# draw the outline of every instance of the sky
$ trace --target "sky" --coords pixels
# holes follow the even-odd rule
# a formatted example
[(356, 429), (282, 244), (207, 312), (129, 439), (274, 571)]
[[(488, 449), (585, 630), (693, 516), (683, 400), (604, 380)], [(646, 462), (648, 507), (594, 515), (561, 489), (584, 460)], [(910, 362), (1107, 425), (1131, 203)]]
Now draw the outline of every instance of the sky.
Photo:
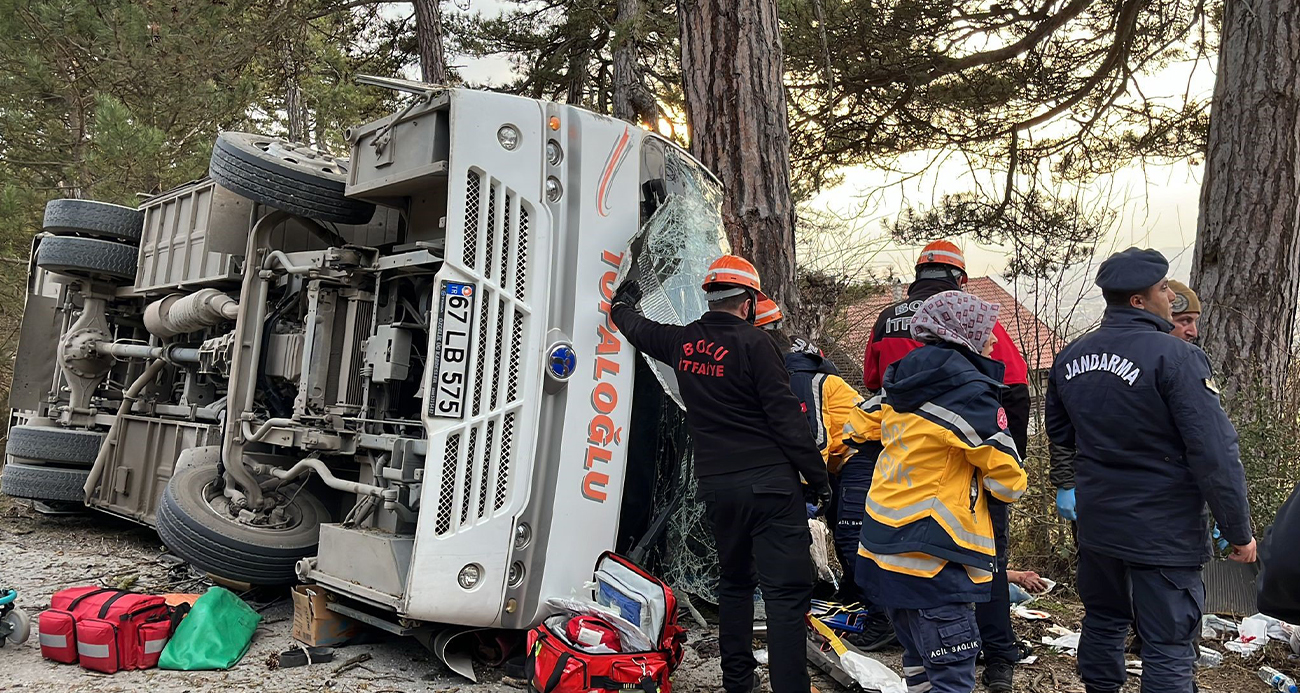
[[(1170, 256), (1174, 277), (1187, 280), (1197, 224), (1202, 165), (1181, 162), (1166, 166), (1130, 167), (1097, 181), (1095, 197), (1121, 210), (1119, 219), (1097, 251), (1102, 255), (1134, 245), (1158, 248)], [(974, 187), (971, 175), (964, 163), (953, 161), (904, 185), (887, 185), (897, 180), (879, 171), (862, 167), (844, 170), (842, 183), (815, 196), (808, 204), (811, 209), (826, 212), (849, 222), (853, 229), (850, 242), (874, 249), (871, 268), (878, 273), (909, 277), (919, 247), (901, 245), (887, 238), (881, 223), (895, 219), (908, 203), (921, 208), (937, 203), (944, 194), (964, 192)], [(1141, 80), (1142, 92), (1152, 98), (1181, 97), (1185, 90), (1195, 95), (1209, 95), (1213, 89), (1213, 64), (1180, 64)], [(511, 66), (505, 58), (477, 59), (452, 55), (451, 61), (463, 78), (472, 83), (489, 84), (505, 82), (511, 76)], [(1006, 264), (1007, 248), (977, 244), (971, 239), (961, 239), (971, 276), (998, 275)], [(498, 13), (508, 4), (502, 0), (469, 0), (469, 11), (492, 15)], [(931, 155), (918, 155), (900, 162), (900, 168), (923, 167)], [(464, 9), (468, 0), (456, 0), (457, 7)]]

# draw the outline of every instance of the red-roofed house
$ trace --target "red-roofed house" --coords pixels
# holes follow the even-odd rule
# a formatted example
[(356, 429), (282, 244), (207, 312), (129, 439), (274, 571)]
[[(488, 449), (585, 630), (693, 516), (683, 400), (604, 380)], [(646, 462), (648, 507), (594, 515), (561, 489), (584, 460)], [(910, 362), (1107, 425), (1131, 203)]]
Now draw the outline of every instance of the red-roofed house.
[[(966, 290), (984, 300), (1001, 306), (999, 319), (1026, 360), (1030, 375), (1031, 394), (1036, 398), (1045, 392), (1047, 374), (1057, 353), (1065, 344), (1064, 340), (1013, 297), (1004, 287), (990, 277), (969, 278)], [(833, 360), (851, 384), (861, 388), (862, 361), (871, 330), (880, 311), (890, 304), (902, 299), (906, 286), (897, 284), (894, 292), (871, 297), (850, 306), (844, 312), (844, 334), (836, 340), (838, 347), (832, 355)]]

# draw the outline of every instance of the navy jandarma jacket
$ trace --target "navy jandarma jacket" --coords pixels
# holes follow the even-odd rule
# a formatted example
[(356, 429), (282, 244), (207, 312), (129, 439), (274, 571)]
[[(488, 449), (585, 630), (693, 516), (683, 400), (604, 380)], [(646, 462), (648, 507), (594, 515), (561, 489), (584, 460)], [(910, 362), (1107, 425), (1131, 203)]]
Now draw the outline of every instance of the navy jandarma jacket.
[(959, 346), (925, 345), (886, 369), (882, 394), (860, 405), (844, 429), (851, 445), (878, 439), (885, 445), (875, 468), (860, 537), (859, 583), (880, 604), (897, 608), (930, 608), (944, 603), (989, 601), (996, 544), (987, 503), (993, 498), (1006, 503), (1017, 501), (1028, 483), (1001, 405), (1003, 365)]
[(1238, 456), (1237, 435), (1221, 406), (1208, 359), (1202, 350), (1167, 333), (1174, 326), (1154, 314), (1134, 308), (1108, 308), (1099, 328), (1077, 339), (1056, 356), (1050, 375), (1044, 416), (1052, 444), (1078, 450), (1075, 463), (1079, 545), (1089, 550), (1141, 564), (1176, 567), (1197, 567), (1209, 559), (1207, 501), (1223, 535), (1231, 544), (1248, 544), (1252, 536), (1244, 472)]

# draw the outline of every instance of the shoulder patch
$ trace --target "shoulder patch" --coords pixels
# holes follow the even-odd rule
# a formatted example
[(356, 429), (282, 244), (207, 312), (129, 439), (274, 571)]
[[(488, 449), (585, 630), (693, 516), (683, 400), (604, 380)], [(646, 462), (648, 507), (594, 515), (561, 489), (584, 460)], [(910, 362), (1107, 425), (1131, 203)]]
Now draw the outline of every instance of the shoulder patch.
[(997, 423), (1000, 429), (1008, 429), (1008, 419), (1005, 408), (999, 407), (997, 414)]
[(1205, 387), (1216, 395), (1220, 395), (1220, 389), (1219, 387), (1213, 378), (1205, 378), (1204, 383)]

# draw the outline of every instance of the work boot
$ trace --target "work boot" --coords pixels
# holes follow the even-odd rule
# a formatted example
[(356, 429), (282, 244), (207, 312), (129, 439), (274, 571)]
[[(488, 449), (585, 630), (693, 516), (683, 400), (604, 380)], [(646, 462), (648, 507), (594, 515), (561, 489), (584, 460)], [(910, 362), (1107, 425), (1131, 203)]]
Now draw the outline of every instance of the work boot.
[(857, 648), (865, 652), (875, 652), (897, 644), (898, 642), (893, 626), (887, 615), (880, 613), (873, 613), (866, 617), (863, 631), (858, 634), (850, 634), (846, 639)]
[(983, 684), (990, 693), (1010, 693), (1013, 689), (1013, 674), (1014, 668), (1013, 664), (1002, 661), (994, 661), (986, 664), (983, 675)]

